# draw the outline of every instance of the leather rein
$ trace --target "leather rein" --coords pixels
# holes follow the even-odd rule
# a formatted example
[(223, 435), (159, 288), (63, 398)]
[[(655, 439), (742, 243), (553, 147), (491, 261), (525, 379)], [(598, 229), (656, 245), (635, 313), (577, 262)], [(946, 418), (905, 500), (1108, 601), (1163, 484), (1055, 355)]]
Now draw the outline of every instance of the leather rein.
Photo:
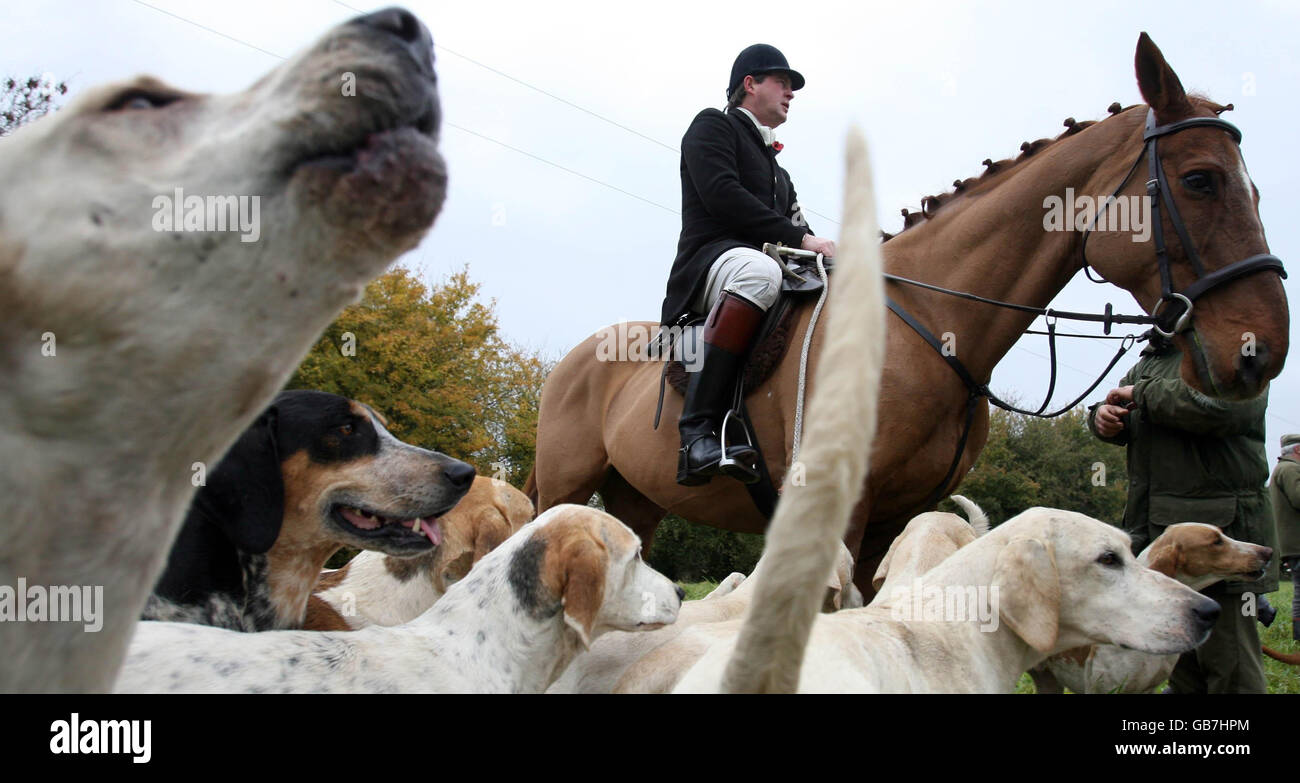
[[(950, 355), (933, 333), (887, 295), (887, 307), (932, 347), (957, 374), (969, 391), (963, 431), (947, 474), (921, 507), (928, 508), (939, 500), (959, 466), (973, 422), (977, 402), (982, 398), (1005, 410), (1043, 418), (1059, 417), (1089, 396), (1135, 342), (1149, 338), (1149, 332), (1140, 336), (1127, 335), (1107, 367), (1086, 391), (1068, 405), (1053, 413), (1044, 413), (1054, 393), (1056, 377), (1055, 319), (1101, 322), (1106, 335), (1110, 334), (1112, 324), (1150, 324), (1152, 329), (1167, 340), (1190, 326), (1195, 301), (1211, 290), (1249, 274), (1269, 270), (1287, 278), (1281, 259), (1271, 254), (1257, 254), (1207, 274), (1176, 207), (1159, 156), (1157, 139), (1189, 128), (1204, 127), (1217, 128), (1230, 134), (1239, 145), (1243, 136), (1236, 126), (1218, 117), (1196, 117), (1158, 126), (1154, 110), (1149, 108), (1143, 138), (1143, 149), (1118, 187), (1097, 212), (1083, 236), (1081, 251), (1085, 275), (1089, 266), (1086, 254), (1087, 239), (1102, 214), (1129, 183), (1143, 157), (1148, 157), (1150, 175), (1145, 188), (1150, 201), (1154, 240), (1163, 296), (1150, 315), (1114, 315), (1108, 302), (1104, 314), (1076, 313), (1029, 306), (990, 299), (885, 273), (885, 279), (957, 297), (1043, 316), (1047, 319), (1051, 373), (1046, 398), (1036, 411), (1023, 410), (995, 396), (986, 384), (979, 383), (955, 355)], [(1181, 292), (1173, 292), (1169, 257), (1164, 238), (1161, 201), (1198, 279)]]

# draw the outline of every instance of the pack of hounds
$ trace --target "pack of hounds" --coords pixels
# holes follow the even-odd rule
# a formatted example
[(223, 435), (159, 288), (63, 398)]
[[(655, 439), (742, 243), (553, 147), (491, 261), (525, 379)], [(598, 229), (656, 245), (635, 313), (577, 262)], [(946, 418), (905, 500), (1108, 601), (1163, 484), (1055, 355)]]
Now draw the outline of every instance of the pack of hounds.
[[(805, 485), (786, 487), (756, 572), (731, 576), (703, 600), (683, 602), (683, 590), (643, 562), (640, 540), (619, 520), (593, 508), (563, 504), (539, 514), (523, 493), (451, 457), (402, 442), (389, 432), (381, 411), (322, 391), (277, 392), (326, 326), (394, 258), (416, 246), (437, 217), (446, 193), (446, 170), (438, 149), (440, 114), (430, 33), (408, 12), (390, 8), (346, 22), (240, 94), (199, 96), (150, 78), (97, 88), (0, 144), (0, 187), (0, 371), (8, 380), (0, 393), (0, 488), (12, 510), (1, 519), (0, 584), (103, 585), (105, 622), (98, 634), (64, 623), (0, 623), (0, 692), (1010, 692), (1026, 670), (1077, 690), (1154, 687), (1178, 655), (1205, 641), (1220, 607), (1195, 591), (1216, 579), (1253, 579), (1273, 554), (1201, 525), (1176, 525), (1136, 559), (1123, 532), (1076, 512), (1034, 507), (990, 530), (979, 508), (960, 498), (969, 518), (934, 511), (914, 518), (881, 563), (869, 604), (852, 584), (853, 560), (839, 541), (869, 465), (861, 445), (874, 435), (884, 329), (881, 263), (866, 146), (856, 132), (849, 138), (843, 235), (824, 360), (819, 363), (802, 459), (811, 467)], [(261, 242), (151, 230), (145, 216), (160, 182), (202, 183), (205, 192), (263, 193)], [(903, 616), (915, 590), (996, 588), (994, 621), (922, 622)], [(316, 88), (346, 69), (365, 83), (343, 102)], [(327, 559), (342, 546), (364, 550), (340, 570), (324, 570)], [(191, 480), (193, 463), (215, 465), (200, 489)], [(55, 358), (29, 349), (57, 334)], [(853, 402), (819, 407), (817, 395)]]

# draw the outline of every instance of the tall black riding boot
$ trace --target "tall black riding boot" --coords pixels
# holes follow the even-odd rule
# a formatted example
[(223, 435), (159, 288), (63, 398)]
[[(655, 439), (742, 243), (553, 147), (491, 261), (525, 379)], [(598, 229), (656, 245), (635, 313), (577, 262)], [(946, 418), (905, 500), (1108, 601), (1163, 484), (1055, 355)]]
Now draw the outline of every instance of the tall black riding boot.
[(721, 468), (722, 450), (719, 433), (724, 414), (731, 406), (736, 381), (750, 343), (762, 320), (763, 311), (744, 298), (724, 291), (705, 322), (699, 369), (689, 375), (683, 410), (679, 425), (682, 446), (679, 452), (677, 483), (687, 486), (703, 485), (720, 472), (748, 483), (758, 479), (758, 473), (751, 468), (758, 454), (748, 444), (728, 445), (728, 465)]

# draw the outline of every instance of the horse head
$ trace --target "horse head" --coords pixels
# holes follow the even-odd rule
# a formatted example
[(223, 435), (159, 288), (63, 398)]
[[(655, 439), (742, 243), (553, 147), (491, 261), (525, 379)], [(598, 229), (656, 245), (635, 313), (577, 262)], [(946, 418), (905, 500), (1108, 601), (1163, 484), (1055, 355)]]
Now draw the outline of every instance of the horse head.
[[(1216, 117), (1227, 108), (1197, 96), (1189, 96), (1155, 44), (1144, 32), (1138, 40), (1135, 63), (1140, 90), (1149, 106), (1132, 109), (1151, 119), (1136, 126), (1134, 145), (1127, 146), (1118, 165), (1129, 166), (1130, 150), (1143, 149), (1119, 194), (1148, 199), (1141, 213), (1152, 216), (1151, 225), (1131, 232), (1097, 231), (1086, 248), (1088, 261), (1110, 281), (1129, 290), (1149, 313), (1167, 316), (1161, 328), (1175, 332), (1174, 342), (1183, 352), (1182, 378), (1192, 387), (1217, 398), (1242, 399), (1257, 396), (1282, 369), (1288, 348), (1289, 313), (1278, 261), (1271, 257), (1258, 211), (1259, 193), (1251, 180), (1238, 145), (1237, 129)], [(1157, 260), (1161, 243), (1167, 248), (1167, 279)], [(1150, 167), (1153, 151), (1162, 173)], [(1115, 177), (1107, 165), (1104, 176)]]

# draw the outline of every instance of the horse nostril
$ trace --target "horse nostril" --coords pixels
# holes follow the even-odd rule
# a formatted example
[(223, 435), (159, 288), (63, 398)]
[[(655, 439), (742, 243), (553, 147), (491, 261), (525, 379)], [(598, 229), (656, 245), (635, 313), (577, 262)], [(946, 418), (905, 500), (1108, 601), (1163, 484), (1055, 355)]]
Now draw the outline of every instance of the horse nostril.
[(1253, 388), (1260, 388), (1265, 380), (1264, 375), (1268, 363), (1269, 353), (1266, 345), (1255, 345), (1253, 350), (1238, 357), (1236, 369), (1239, 377), (1244, 383)]

